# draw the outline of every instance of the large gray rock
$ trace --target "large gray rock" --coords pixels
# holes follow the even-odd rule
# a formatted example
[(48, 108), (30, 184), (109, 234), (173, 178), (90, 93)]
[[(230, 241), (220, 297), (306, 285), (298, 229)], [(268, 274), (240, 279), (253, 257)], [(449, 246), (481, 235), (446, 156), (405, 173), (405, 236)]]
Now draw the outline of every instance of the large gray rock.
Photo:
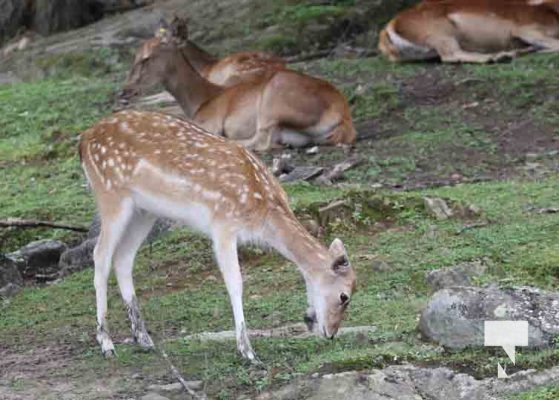
[(67, 249), (66, 245), (59, 241), (46, 239), (32, 242), (15, 252), (5, 255), (14, 261), (18, 266), (21, 275), (25, 278), (34, 278), (38, 280), (48, 280), (56, 278), (59, 270), (58, 266), (61, 254)]
[(1, 254), (0, 255), (0, 297), (6, 297), (11, 296), (15, 294), (22, 288), (23, 284), (23, 280), (18, 268), (17, 264), (12, 260)]
[(447, 368), (423, 368), (409, 365), (390, 366), (381, 370), (372, 370), (364, 373), (355, 371), (326, 375), (314, 378), (304, 377), (278, 390), (267, 392), (259, 396), (258, 400), (294, 400), (298, 399), (329, 400), (349, 399), (354, 400), (421, 400), (425, 399), (434, 400), (496, 400), (508, 395), (529, 390), (535, 387), (555, 383), (559, 377), (559, 366), (545, 371), (524, 371), (513, 374), (507, 379), (490, 378), (478, 380), (469, 375), (461, 373), (456, 373)]
[(472, 346), (484, 346), (484, 321), (493, 320), (527, 320), (529, 325), (529, 347), (547, 347), (552, 345), (553, 340), (559, 333), (559, 293), (547, 293), (530, 287), (501, 289), (494, 287), (483, 288), (471, 287), (453, 287), (440, 290), (434, 294), (420, 316), (419, 328), (425, 337), (445, 346), (453, 348), (462, 348)]

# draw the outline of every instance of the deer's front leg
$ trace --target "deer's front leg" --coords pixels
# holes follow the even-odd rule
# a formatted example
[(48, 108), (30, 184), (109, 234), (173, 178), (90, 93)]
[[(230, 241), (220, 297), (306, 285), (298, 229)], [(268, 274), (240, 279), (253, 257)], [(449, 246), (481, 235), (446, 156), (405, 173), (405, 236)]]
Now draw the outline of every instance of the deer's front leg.
[(245, 359), (258, 362), (256, 355), (250, 343), (244, 317), (242, 298), (243, 290), (243, 284), (237, 252), (237, 242), (236, 237), (232, 234), (216, 228), (213, 236), (214, 250), (217, 261), (226, 285), (227, 290), (229, 295), (234, 317), (237, 345), (238, 350)]

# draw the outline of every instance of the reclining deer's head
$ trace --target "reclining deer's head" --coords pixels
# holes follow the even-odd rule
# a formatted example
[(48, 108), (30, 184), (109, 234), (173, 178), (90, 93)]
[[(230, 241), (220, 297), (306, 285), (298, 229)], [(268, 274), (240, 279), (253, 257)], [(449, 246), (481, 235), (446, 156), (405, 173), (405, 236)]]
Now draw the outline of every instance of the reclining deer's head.
[(135, 96), (144, 89), (164, 81), (174, 67), (176, 61), (176, 57), (182, 57), (180, 53), (180, 47), (184, 44), (188, 37), (188, 31), (185, 19), (175, 17), (169, 26), (163, 19), (153, 38), (144, 42), (136, 52), (133, 64), (129, 72), (120, 97), (125, 100)]

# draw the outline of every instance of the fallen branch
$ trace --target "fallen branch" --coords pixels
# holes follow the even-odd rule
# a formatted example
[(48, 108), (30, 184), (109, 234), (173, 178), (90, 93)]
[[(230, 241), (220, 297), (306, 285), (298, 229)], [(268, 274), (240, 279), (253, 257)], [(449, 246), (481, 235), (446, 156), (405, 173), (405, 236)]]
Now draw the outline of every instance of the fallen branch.
[(48, 227), (60, 229), (70, 230), (80, 232), (88, 232), (89, 229), (87, 227), (71, 225), (53, 222), (36, 220), (30, 220), (15, 218), (9, 218), (4, 220), (0, 220), (0, 228), (5, 228), (14, 227), (21, 228), (44, 227)]
[(467, 231), (472, 230), (478, 228), (486, 227), (491, 223), (488, 221), (486, 222), (476, 223), (468, 225), (463, 226), (461, 229), (456, 232), (456, 235), (460, 235)]
[[(249, 330), (248, 333), (249, 337), (256, 338), (268, 338), (287, 337), (300, 339), (314, 336), (313, 332), (309, 332), (305, 324), (301, 323), (274, 328)], [(235, 331), (208, 332), (204, 332), (185, 336), (183, 339), (188, 340), (199, 340), (203, 342), (208, 341), (220, 341), (235, 340), (236, 336)], [(337, 335), (340, 336), (350, 334), (374, 332), (376, 330), (376, 326), (356, 326), (354, 327), (346, 327), (339, 330)]]

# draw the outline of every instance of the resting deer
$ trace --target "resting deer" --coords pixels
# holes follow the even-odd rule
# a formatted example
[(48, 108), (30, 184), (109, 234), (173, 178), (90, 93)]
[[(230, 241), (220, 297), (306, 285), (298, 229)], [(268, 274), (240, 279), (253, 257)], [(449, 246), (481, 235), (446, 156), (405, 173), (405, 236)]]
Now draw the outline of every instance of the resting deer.
[(240, 52), (231, 54), (221, 59), (215, 57), (199, 47), (189, 39), (188, 32), (188, 28), (185, 20), (175, 17), (169, 27), (164, 20), (161, 23), (162, 34), (169, 28), (175, 36), (183, 38), (183, 43), (181, 50), (192, 66), (203, 78), (214, 84), (226, 87), (232, 86), (238, 83), (259, 78), (272, 71), (285, 68), (286, 64), (283, 59), (270, 53), (251, 51)]
[(556, 0), (530, 0), (522, 1), (500, 0), (428, 0), (400, 13), (381, 31), (379, 39), (379, 48), (391, 61), (410, 61), (440, 58), (444, 62), (464, 62), (481, 63), (494, 62), (509, 59), (523, 53), (539, 50), (548, 51), (559, 51), (559, 14)]
[(94, 194), (101, 220), (101, 231), (94, 252), (95, 275), (94, 280), (97, 303), (97, 339), (105, 356), (114, 354), (114, 347), (108, 332), (105, 318), (107, 310), (107, 284), (111, 266), (115, 269), (118, 285), (127, 308), (135, 341), (144, 348), (152, 348), (153, 344), (141, 316), (133, 285), (132, 272), (135, 255), (157, 217), (168, 217), (182, 222), (212, 237), (215, 256), (228, 290), (233, 311), (238, 349), (243, 357), (254, 360), (255, 355), (248, 338), (243, 311), (242, 296), (243, 286), (236, 245), (246, 242), (260, 243), (274, 248), (298, 266), (306, 282), (308, 307), (305, 319), (312, 331), (331, 339), (337, 332), (355, 287), (355, 274), (349, 263), (344, 244), (336, 238), (328, 248), (324, 247), (302, 227), (289, 207), (287, 196), (275, 178), (259, 160), (243, 147), (207, 132), (191, 122), (155, 112), (121, 111), (103, 120), (81, 134), (79, 150), (83, 169)]
[(226, 88), (212, 84), (197, 73), (181, 51), (184, 38), (175, 36), (168, 30), (160, 31), (160, 35), (147, 41), (138, 51), (122, 93), (125, 98), (133, 96), (143, 88), (160, 83), (175, 97), (187, 116), (212, 133), (224, 136), (256, 151), (265, 151), (275, 146), (282, 145), (301, 147), (313, 144), (350, 144), (355, 141), (356, 135), (347, 101), (343, 95), (328, 82), (286, 69), (275, 71), (259, 79)]

